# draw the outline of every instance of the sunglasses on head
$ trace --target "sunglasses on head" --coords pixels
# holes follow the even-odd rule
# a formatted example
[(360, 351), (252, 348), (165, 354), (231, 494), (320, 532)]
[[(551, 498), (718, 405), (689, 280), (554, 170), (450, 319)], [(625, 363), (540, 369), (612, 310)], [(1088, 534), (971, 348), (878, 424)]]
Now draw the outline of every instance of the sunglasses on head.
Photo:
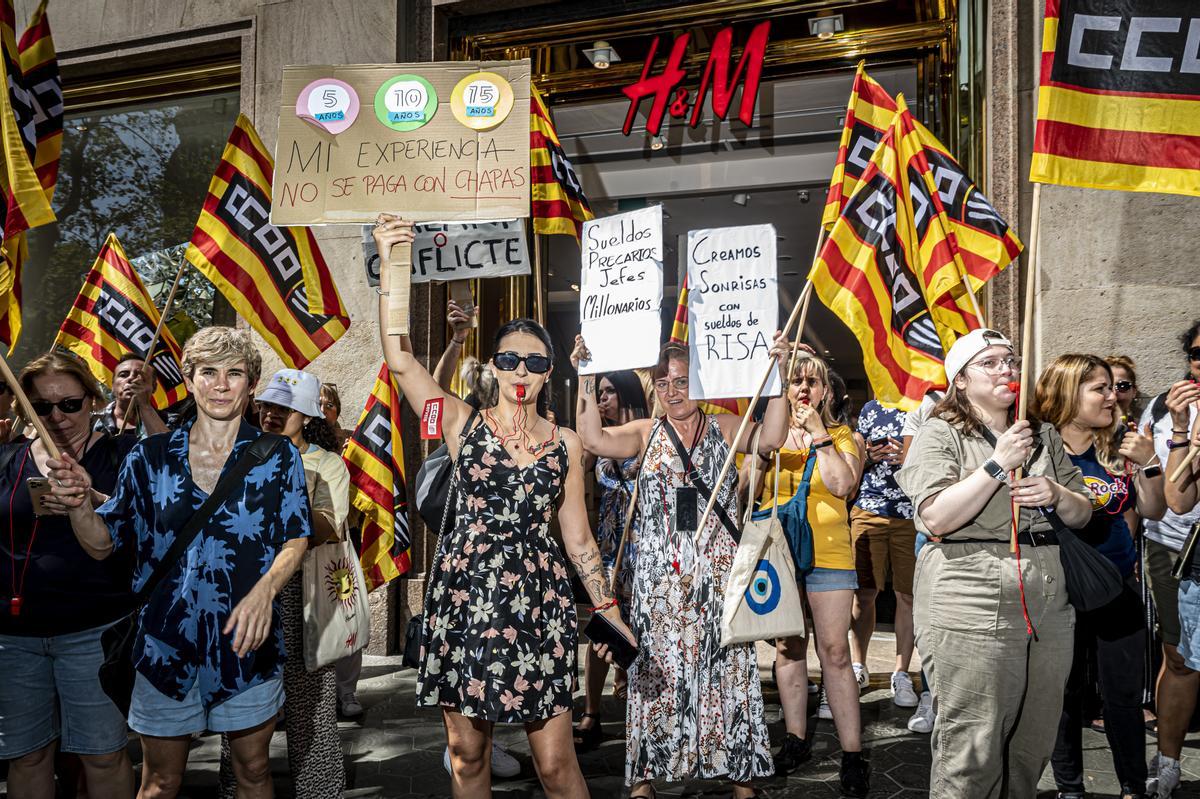
[(56, 407), (64, 414), (70, 414), (78, 412), (82, 409), (86, 397), (76, 397), (74, 398), (67, 398), (56, 402), (52, 402), (45, 400), (31, 400), (30, 404), (34, 411), (39, 416), (50, 416)]
[(1125, 392), (1131, 390), (1133, 387), (1133, 382), (1126, 380), (1119, 380), (1114, 383), (1114, 390), (1121, 392)]
[(1188, 351), (1188, 358), (1193, 361), (1200, 361), (1200, 347), (1191, 347)]
[(521, 356), (514, 352), (508, 351), (496, 353), (493, 357), (493, 363), (495, 367), (503, 371), (514, 371), (520, 363), (524, 363), (528, 372), (536, 374), (546, 374), (550, 369), (553, 363), (548, 356), (540, 354), (532, 354)]

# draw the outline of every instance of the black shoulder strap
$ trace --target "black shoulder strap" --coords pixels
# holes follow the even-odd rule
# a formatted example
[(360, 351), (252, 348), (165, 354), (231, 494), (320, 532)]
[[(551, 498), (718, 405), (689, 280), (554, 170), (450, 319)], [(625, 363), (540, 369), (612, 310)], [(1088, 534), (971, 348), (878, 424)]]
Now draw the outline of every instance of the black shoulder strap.
[[(22, 448), (17, 442), (12, 442), (12, 444), (4, 446), (0, 449), (0, 473), (3, 472)], [(33, 442), (25, 442), (30, 444)]]
[(1153, 401), (1151, 407), (1151, 412), (1152, 424), (1155, 425), (1165, 417), (1169, 411), (1166, 402), (1166, 393), (1164, 392), (1156, 396)]
[[(668, 420), (664, 419), (663, 426), (683, 463), (687, 478), (707, 504), (711, 500), (711, 491), (695, 469), (689, 453), (682, 443), (673, 427)], [(719, 519), (736, 542), (740, 542), (740, 532), (729, 518), (723, 507), (717, 502), (713, 507)], [(701, 435), (707, 435), (708, 418), (704, 415), (701, 423), (706, 427)]]
[(137, 605), (144, 604), (172, 570), (211, 515), (228, 499), (235, 487), (242, 483), (250, 470), (255, 466), (265, 462), (286, 439), (280, 435), (263, 433), (247, 448), (235, 463), (219, 480), (213, 491), (190, 518), (137, 596)]

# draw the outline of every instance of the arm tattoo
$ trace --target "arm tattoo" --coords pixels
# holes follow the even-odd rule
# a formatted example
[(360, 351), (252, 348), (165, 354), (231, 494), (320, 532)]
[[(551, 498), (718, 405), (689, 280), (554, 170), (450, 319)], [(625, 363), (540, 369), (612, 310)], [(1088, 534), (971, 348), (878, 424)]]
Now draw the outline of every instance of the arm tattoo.
[(596, 546), (593, 544), (581, 552), (569, 556), (581, 581), (595, 605), (599, 605), (611, 599), (612, 595), (607, 582)]
[(583, 394), (589, 397), (594, 396), (595, 380), (594, 376), (588, 376), (583, 379), (582, 390)]

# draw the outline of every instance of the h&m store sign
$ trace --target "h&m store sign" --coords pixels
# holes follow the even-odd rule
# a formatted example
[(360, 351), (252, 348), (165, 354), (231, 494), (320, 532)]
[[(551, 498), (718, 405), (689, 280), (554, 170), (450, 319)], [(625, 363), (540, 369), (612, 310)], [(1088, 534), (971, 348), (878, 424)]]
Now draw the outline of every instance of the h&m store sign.
[(770, 26), (770, 21), (762, 21), (755, 26), (749, 35), (741, 56), (731, 73), (732, 26), (722, 29), (714, 38), (694, 99), (690, 90), (682, 85), (688, 78), (683, 62), (691, 34), (685, 33), (675, 39), (665, 66), (658, 75), (651, 74), (659, 40), (656, 36), (646, 57), (639, 81), (621, 89), (631, 102), (622, 129), (625, 135), (630, 135), (641, 100), (653, 97), (645, 131), (652, 136), (659, 135), (665, 113), (678, 120), (689, 116), (688, 125), (695, 128), (700, 120), (703, 106), (710, 89), (712, 93), (711, 106), (715, 117), (726, 120), (738, 83), (743, 86), (737, 117), (744, 125), (751, 125), (762, 73)]

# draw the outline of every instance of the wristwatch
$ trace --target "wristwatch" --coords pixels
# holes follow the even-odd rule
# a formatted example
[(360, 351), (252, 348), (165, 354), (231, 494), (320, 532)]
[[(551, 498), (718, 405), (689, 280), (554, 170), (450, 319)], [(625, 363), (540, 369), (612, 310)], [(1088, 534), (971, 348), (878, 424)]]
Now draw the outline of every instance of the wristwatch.
[(1163, 472), (1162, 466), (1159, 462), (1154, 464), (1145, 466), (1141, 468), (1141, 473), (1148, 478), (1154, 478), (1160, 476)]
[(1000, 482), (1007, 482), (1007, 472), (993, 459), (989, 458), (983, 462), (982, 467), (990, 476)]

